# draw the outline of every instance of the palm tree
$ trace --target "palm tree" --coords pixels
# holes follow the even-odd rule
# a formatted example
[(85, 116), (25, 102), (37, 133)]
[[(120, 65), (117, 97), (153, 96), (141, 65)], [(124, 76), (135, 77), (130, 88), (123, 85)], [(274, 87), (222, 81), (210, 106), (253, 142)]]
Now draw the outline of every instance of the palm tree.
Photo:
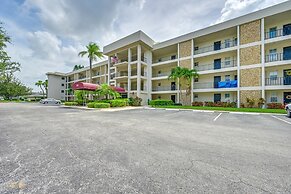
[(45, 90), (46, 96), (47, 98), (48, 92), (48, 80), (46, 80), (42, 83), (42, 87), (43, 86)]
[(92, 62), (97, 60), (98, 57), (99, 59), (103, 58), (103, 54), (100, 50), (100, 48), (96, 43), (92, 42), (91, 42), (86, 46), (87, 50), (81, 51), (78, 55), (82, 57), (85, 55), (88, 55), (90, 67), (90, 81), (88, 82), (92, 83)]
[(186, 96), (189, 96), (191, 93), (191, 84), (193, 80), (193, 78), (198, 78), (199, 76), (196, 70), (194, 69), (190, 69), (177, 66), (179, 67), (174, 68), (171, 70), (171, 74), (168, 77), (168, 79), (171, 79), (177, 81), (178, 79), (179, 83), (179, 86), (178, 91), (179, 89), (179, 94), (180, 98), (178, 99), (181, 99), (182, 93), (181, 86), (182, 86), (181, 82), (184, 81), (186, 85)]
[(113, 97), (111, 98), (115, 99), (120, 97), (120, 94), (113, 89), (112, 87), (107, 84), (102, 84), (100, 88), (97, 88), (95, 93), (96, 93), (98, 97), (105, 96), (106, 99), (108, 99), (108, 97)]
[(34, 84), (37, 86), (42, 90), (43, 97), (44, 99), (44, 90), (42, 86), (43, 86), (43, 81), (39, 80)]
[(74, 71), (84, 68), (84, 66), (82, 65), (75, 65), (73, 69), (73, 71)]

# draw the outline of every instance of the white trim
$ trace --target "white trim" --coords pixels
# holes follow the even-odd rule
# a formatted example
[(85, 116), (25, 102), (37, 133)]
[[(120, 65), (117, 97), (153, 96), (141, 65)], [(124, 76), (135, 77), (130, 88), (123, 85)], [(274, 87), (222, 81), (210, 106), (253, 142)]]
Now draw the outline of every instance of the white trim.
[(219, 54), (226, 52), (234, 51), (237, 50), (238, 47), (236, 46), (232, 47), (226, 48), (220, 50), (212, 51), (199, 54), (194, 55), (193, 57), (196, 58), (204, 57), (212, 55)]
[(253, 86), (251, 87), (240, 87), (240, 90), (245, 90), (243, 91), (248, 90), (262, 90), (262, 87), (260, 86)]
[(240, 66), (240, 69), (250, 69), (255, 68), (262, 67), (262, 64), (254, 64), (250, 65), (246, 65)]
[(256, 41), (258, 42), (254, 42), (246, 44), (240, 45), (240, 48), (246, 48), (260, 45), (263, 43), (260, 41)]

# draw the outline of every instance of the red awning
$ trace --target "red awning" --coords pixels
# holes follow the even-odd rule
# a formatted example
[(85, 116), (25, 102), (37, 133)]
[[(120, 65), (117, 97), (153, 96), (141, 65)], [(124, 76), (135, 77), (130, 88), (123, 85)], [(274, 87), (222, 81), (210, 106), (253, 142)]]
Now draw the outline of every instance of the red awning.
[(90, 83), (79, 82), (75, 82), (72, 86), (73, 90), (83, 90), (94, 91), (99, 87), (100, 87), (99, 85)]
[[(96, 84), (81, 82), (76, 82), (72, 85), (72, 89), (75, 90), (80, 90), (95, 91), (96, 89), (101, 87), (100, 85)], [(125, 93), (125, 89), (124, 89), (120, 87), (111, 86), (113, 90), (114, 90), (119, 93)]]
[(112, 86), (112, 87), (116, 92), (121, 93), (125, 93), (125, 89), (124, 88)]

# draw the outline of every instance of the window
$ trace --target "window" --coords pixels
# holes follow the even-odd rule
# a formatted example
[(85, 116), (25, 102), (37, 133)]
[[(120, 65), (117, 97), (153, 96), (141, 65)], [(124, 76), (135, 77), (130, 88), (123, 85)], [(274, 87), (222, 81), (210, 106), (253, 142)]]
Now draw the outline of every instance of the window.
[(194, 78), (194, 82), (199, 82), (199, 78)]
[(198, 94), (194, 94), (194, 98), (198, 99), (197, 98), (199, 97)]
[(162, 72), (160, 71), (158, 71), (159, 76)]
[(231, 58), (229, 57), (225, 57), (225, 67), (227, 67), (231, 66)]
[(230, 81), (230, 75), (225, 75), (225, 81)]
[(270, 102), (278, 102), (277, 93), (276, 92), (273, 92), (271, 93)]
[(277, 27), (273, 27), (269, 29), (269, 38), (273, 38), (277, 37)]
[(171, 57), (171, 61), (172, 60), (176, 59), (176, 55), (172, 55)]
[(161, 99), (161, 96), (158, 96), (158, 99)]
[(278, 76), (278, 72), (276, 71), (272, 72), (270, 72), (270, 80), (277, 80)]
[(199, 62), (195, 62), (194, 65), (194, 67), (198, 67), (199, 66)]
[(161, 83), (158, 83), (158, 87), (162, 86), (161, 85)]
[(64, 80), (66, 78), (63, 77), (60, 79)]
[(269, 62), (276, 61), (278, 60), (277, 49), (270, 49), (269, 52)]
[(61, 86), (64, 86), (64, 84), (61, 84)]
[(230, 39), (226, 39), (225, 42), (225, 48), (227, 48), (231, 47), (231, 40)]
[(225, 99), (229, 99), (230, 98), (230, 94), (228, 93), (225, 94)]
[(61, 90), (61, 93), (64, 93), (64, 90)]
[(194, 46), (194, 51), (200, 50), (199, 49), (199, 47), (197, 45), (195, 48)]

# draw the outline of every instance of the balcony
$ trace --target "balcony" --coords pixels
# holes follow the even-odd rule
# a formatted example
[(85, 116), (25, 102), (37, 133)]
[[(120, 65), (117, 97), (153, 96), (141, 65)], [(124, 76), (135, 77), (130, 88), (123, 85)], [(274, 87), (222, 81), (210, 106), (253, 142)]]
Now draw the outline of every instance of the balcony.
[(198, 72), (199, 71), (216, 70), (221, 69), (233, 67), (237, 66), (237, 61), (235, 60), (230, 60), (232, 61), (215, 62), (210, 64), (206, 64), (195, 66), (194, 65), (194, 70), (195, 68)]
[(126, 71), (120, 71), (122, 72), (117, 72), (116, 75), (116, 77), (124, 77), (128, 76), (128, 72)]
[(287, 60), (291, 60), (291, 54), (287, 52), (285, 53), (276, 53), (270, 54), (265, 56), (265, 61), (266, 63), (271, 62), (282, 61)]
[(291, 27), (289, 26), (290, 27), (286, 27), (282, 29), (270, 30), (272, 31), (265, 32), (265, 38), (266, 40), (275, 38), (284, 36), (291, 35)]
[(172, 56), (163, 57), (158, 59), (152, 62), (155, 63), (159, 63), (169, 61), (176, 60), (177, 58), (177, 56), (175, 55), (170, 55)]
[(287, 85), (291, 85), (291, 76), (287, 77), (280, 77), (266, 78), (265, 81), (265, 85), (268, 86), (278, 86)]
[(172, 85), (174, 86), (165, 86), (161, 87), (163, 86), (154, 87), (153, 86), (152, 91), (176, 91), (176, 86)]
[(211, 88), (215, 89), (230, 88), (237, 88), (237, 80), (232, 80), (230, 81), (213, 82), (206, 82), (202, 83), (196, 82), (194, 84), (193, 89), (213, 89)]
[[(137, 55), (131, 57), (131, 62), (133, 62), (137, 61)], [(141, 56), (141, 61), (145, 62), (146, 63), (147, 62), (147, 58), (143, 56)]]
[(217, 51), (232, 47), (237, 46), (237, 39), (233, 39), (235, 40), (225, 41), (224, 43), (218, 42), (216, 42), (212, 45), (199, 48), (200, 47), (195, 47), (194, 52), (195, 55), (209, 52), (213, 51)]
[(170, 72), (163, 72), (165, 73), (160, 73), (154, 74), (153, 73), (152, 78), (163, 77), (167, 77), (172, 73)]

